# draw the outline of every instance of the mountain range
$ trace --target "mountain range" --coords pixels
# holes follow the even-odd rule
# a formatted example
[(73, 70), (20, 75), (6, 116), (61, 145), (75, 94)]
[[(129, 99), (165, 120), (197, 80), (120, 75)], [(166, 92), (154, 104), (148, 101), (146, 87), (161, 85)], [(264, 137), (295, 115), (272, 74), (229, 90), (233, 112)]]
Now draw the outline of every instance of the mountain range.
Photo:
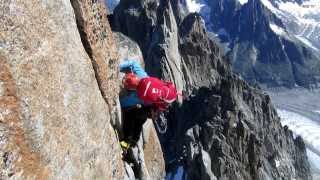
[(188, 0), (181, 1), (181, 5), (186, 7), (190, 11), (196, 11), (200, 13), (205, 20), (207, 29), (213, 33), (211, 37), (219, 41), (224, 49), (226, 54), (233, 66), (233, 70), (239, 74), (250, 83), (257, 83), (270, 87), (279, 86), (294, 87), (298, 86), (309, 87), (319, 87), (320, 73), (320, 3), (316, 0), (219, 0), (215, 1), (205, 0)]

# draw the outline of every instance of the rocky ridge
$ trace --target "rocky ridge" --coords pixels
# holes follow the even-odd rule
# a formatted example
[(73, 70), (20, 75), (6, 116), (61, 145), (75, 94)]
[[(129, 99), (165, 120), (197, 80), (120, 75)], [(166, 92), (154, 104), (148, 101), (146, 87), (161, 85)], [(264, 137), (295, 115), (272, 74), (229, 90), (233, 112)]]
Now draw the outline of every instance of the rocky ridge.
[[(186, 91), (188, 98), (177, 104), (166, 114), (169, 124), (167, 133), (160, 138), (164, 151), (167, 173), (173, 174), (182, 168), (183, 177), (189, 179), (307, 179), (311, 179), (310, 168), (307, 160), (305, 146), (301, 138), (294, 138), (291, 131), (286, 127), (282, 128), (278, 117), (268, 95), (264, 94), (261, 90), (251, 87), (237, 76), (231, 72), (231, 68), (223, 57), (223, 53), (213, 41), (209, 39), (203, 20), (198, 14), (190, 14), (185, 17), (174, 11), (176, 1), (160, 1), (154, 0), (133, 2), (124, 0), (114, 9), (113, 30), (122, 32), (137, 42), (141, 48), (145, 60), (147, 73), (166, 79), (171, 79)], [(141, 34), (136, 32), (146, 32)]]

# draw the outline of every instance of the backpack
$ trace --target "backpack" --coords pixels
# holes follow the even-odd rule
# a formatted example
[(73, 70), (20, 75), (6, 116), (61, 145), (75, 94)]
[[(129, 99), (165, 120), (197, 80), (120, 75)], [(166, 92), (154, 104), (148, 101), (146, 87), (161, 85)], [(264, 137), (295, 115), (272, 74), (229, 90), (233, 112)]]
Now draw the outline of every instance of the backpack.
[(141, 79), (137, 88), (137, 94), (140, 99), (144, 101), (144, 103), (149, 104), (153, 104), (158, 110), (163, 111), (167, 109), (168, 105), (172, 103), (176, 100), (177, 96), (177, 91), (173, 83), (171, 82), (166, 82), (154, 77), (147, 77), (142, 79)]

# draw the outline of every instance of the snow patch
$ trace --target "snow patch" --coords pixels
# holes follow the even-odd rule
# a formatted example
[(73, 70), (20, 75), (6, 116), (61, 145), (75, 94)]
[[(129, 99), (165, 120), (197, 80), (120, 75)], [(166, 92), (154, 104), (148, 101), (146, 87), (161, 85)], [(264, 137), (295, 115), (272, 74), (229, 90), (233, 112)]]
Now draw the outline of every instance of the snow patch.
[(283, 36), (287, 34), (285, 30), (282, 28), (274, 24), (269, 24), (269, 25), (273, 32), (279, 35)]
[(319, 114), (320, 114), (320, 110), (318, 111), (319, 110), (315, 111), (313, 112), (315, 112)]
[(255, 65), (256, 64), (258, 55), (258, 51), (256, 47), (254, 45), (251, 52), (253, 53), (250, 53), (250, 59), (252, 59), (252, 64)]
[(187, 8), (190, 13), (195, 12), (199, 13), (202, 7), (206, 6), (205, 5), (200, 3), (199, 1), (195, 0), (186, 0), (186, 2)]
[(261, 0), (262, 4), (267, 8), (270, 10), (275, 13), (280, 13), (282, 12), (278, 12), (280, 11), (272, 5), (269, 0)]
[(247, 3), (249, 1), (247, 0), (238, 0), (241, 5), (243, 5)]
[(284, 2), (278, 3), (278, 5), (279, 9), (283, 11), (288, 12), (293, 15), (299, 17), (303, 17), (310, 14), (316, 14), (318, 10), (318, 13), (320, 9), (320, 5), (319, 0), (316, 0), (319, 2), (306, 1), (301, 5), (295, 2), (288, 2), (282, 3)]
[(278, 169), (280, 165), (280, 161), (279, 160), (275, 160), (275, 164)]
[(315, 50), (318, 50), (318, 48), (317, 48), (307, 39), (299, 35), (294, 36), (301, 41), (303, 43), (309, 47)]

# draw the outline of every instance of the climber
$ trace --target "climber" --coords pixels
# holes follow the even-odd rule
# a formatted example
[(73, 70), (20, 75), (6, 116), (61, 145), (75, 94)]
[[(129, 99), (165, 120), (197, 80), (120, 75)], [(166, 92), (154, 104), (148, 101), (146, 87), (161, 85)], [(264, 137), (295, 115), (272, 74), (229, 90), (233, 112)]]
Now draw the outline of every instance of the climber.
[(147, 77), (140, 79), (138, 76), (133, 73), (127, 73), (124, 78), (123, 82), (126, 89), (135, 90), (136, 90), (138, 98), (144, 102), (144, 104), (148, 104), (153, 106), (157, 111), (163, 111), (167, 109), (168, 105), (175, 101), (177, 97), (177, 91), (173, 83), (171, 82), (166, 82), (154, 77)]
[(120, 143), (123, 148), (128, 148), (135, 145), (139, 139), (142, 127), (147, 118), (151, 118), (155, 120), (158, 113), (167, 109), (170, 103), (174, 102), (177, 97), (177, 92), (175, 86), (170, 82), (165, 82), (157, 78), (149, 77), (145, 71), (143, 70), (138, 62), (133, 60), (129, 60), (120, 64), (120, 72), (126, 73), (124, 77), (122, 82), (124, 86), (128, 93), (125, 97), (120, 98), (120, 102), (123, 112), (124, 126), (123, 124), (124, 138)]

